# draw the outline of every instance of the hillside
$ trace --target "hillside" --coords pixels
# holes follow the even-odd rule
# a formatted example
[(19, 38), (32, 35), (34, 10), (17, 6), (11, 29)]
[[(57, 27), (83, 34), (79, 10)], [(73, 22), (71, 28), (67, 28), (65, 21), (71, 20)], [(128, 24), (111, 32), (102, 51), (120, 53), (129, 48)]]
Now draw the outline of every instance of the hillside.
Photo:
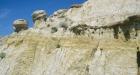
[(90, 0), (80, 5), (75, 5), (68, 9), (61, 9), (57, 11), (52, 15), (46, 18), (43, 16), (43, 20), (39, 18), (33, 18), (34, 22), (34, 27), (29, 29), (18, 32), (14, 32), (9, 36), (2, 39), (0, 47), (0, 75), (140, 75), (140, 53), (139, 49), (140, 45), (140, 0), (115, 0), (117, 1), (111, 0)]

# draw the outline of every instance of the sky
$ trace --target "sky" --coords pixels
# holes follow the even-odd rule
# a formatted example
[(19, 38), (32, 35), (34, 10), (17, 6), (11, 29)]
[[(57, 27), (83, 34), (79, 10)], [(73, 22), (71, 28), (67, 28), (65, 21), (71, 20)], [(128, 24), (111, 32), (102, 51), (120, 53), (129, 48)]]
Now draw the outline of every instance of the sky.
[(0, 36), (5, 36), (11, 34), (13, 32), (12, 25), (13, 21), (17, 19), (26, 19), (28, 21), (29, 25), (29, 27), (32, 27), (33, 25), (31, 14), (36, 10), (45, 10), (48, 14), (49, 15), (50, 15), (57, 10), (60, 9), (66, 8), (66, 9), (70, 7), (73, 4), (80, 4), (85, 2), (87, 0), (0, 0)]

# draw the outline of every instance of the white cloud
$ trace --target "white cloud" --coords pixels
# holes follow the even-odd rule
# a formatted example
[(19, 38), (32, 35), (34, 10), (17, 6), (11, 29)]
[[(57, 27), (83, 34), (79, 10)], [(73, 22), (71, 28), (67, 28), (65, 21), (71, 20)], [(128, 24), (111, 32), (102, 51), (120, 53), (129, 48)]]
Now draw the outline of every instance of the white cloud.
[(10, 10), (8, 9), (0, 9), (0, 19), (4, 19), (4, 18), (8, 17), (8, 16), (10, 12)]

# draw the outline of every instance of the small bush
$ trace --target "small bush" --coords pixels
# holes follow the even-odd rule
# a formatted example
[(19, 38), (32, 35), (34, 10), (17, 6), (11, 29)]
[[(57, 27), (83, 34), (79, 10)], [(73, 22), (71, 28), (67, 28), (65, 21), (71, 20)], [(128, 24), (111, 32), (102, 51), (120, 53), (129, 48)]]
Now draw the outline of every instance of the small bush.
[(0, 57), (1, 59), (5, 58), (6, 54), (7, 53), (2, 52), (0, 53)]
[(57, 44), (56, 48), (60, 48), (62, 46), (59, 44)]
[(54, 33), (58, 31), (59, 30), (55, 27), (52, 27), (51, 29), (51, 33)]
[(52, 25), (48, 24), (47, 27), (50, 27)]

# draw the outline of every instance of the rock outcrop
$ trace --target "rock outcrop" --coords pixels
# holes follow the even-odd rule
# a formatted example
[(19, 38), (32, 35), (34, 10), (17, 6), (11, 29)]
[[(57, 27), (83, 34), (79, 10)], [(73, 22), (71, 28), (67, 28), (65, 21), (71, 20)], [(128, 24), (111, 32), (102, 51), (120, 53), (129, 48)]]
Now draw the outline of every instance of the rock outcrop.
[(33, 12), (32, 17), (33, 21), (35, 24), (35, 28), (41, 28), (44, 24), (45, 26), (45, 22), (47, 17), (47, 12), (46, 14), (45, 10), (35, 10), (37, 11)]
[(80, 6), (67, 9), (62, 9), (57, 11), (52, 15), (48, 17), (46, 21), (42, 21), (38, 24), (34, 24), (38, 26), (31, 29), (26, 30), (16, 34), (12, 34), (6, 38), (3, 39), (3, 43), (0, 48), (0, 52), (5, 53), (5, 57), (0, 60), (0, 75), (140, 75), (140, 48), (139, 50), (140, 44), (140, 0), (115, 0), (117, 1), (111, 0), (89, 0)]
[(15, 32), (18, 32), (23, 30), (27, 30), (28, 28), (28, 24), (26, 20), (22, 19), (18, 19), (14, 21), (13, 24), (13, 28)]
[(83, 6), (80, 4), (74, 4), (70, 7), (73, 8), (81, 8)]

